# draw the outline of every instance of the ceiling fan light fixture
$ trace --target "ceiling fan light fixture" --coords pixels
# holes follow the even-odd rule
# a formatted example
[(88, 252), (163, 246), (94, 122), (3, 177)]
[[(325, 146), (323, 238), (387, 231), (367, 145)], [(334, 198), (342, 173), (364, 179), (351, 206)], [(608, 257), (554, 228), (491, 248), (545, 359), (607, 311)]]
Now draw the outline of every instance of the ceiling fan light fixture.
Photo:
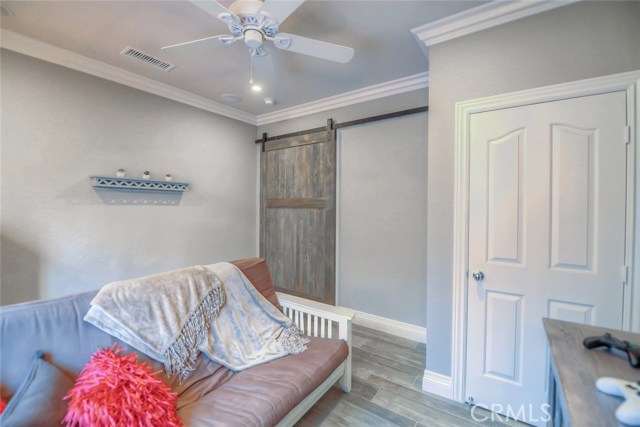
[(253, 29), (249, 29), (244, 32), (244, 38), (245, 44), (251, 48), (257, 49), (262, 45), (263, 41), (263, 34), (259, 30)]
[(262, 87), (258, 84), (252, 82), (250, 87), (253, 92), (258, 93), (262, 91)]

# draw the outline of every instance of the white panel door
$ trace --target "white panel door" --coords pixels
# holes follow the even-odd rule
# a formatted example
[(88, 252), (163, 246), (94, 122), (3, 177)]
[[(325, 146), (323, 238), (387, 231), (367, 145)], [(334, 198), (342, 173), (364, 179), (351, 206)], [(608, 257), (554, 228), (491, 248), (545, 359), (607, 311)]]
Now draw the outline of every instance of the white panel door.
[[(544, 425), (546, 418), (548, 360), (542, 318), (549, 317), (616, 328), (622, 328), (623, 280), (622, 274), (625, 258), (626, 146), (623, 135), (626, 124), (626, 95), (623, 91), (480, 113), (472, 115), (470, 125), (469, 278), (467, 317), (466, 397), (476, 403), (535, 425)], [(471, 274), (476, 271), (484, 273), (484, 280), (475, 280)]]

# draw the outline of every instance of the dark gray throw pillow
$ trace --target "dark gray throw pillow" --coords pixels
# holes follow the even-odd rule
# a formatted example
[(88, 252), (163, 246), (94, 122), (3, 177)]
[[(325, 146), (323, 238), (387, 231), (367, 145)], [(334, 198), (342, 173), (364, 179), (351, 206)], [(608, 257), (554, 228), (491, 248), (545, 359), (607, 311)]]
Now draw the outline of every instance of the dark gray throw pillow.
[(65, 416), (67, 411), (67, 402), (62, 399), (75, 383), (63, 373), (60, 369), (44, 360), (44, 353), (39, 351), (34, 356), (29, 371), (16, 392), (8, 402), (6, 407), (0, 418), (0, 426), (5, 427), (59, 427), (62, 420)]

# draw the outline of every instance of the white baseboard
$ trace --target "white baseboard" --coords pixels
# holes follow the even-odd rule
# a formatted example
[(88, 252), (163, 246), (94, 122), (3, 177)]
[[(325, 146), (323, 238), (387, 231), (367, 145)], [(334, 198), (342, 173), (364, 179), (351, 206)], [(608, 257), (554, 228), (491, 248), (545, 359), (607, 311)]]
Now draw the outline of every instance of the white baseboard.
[(422, 384), (422, 390), (448, 399), (452, 399), (452, 388), (451, 377), (447, 376), (431, 371), (425, 369), (424, 372)]
[(426, 328), (411, 324), (371, 314), (355, 310), (353, 310), (356, 314), (353, 320), (354, 324), (360, 325), (393, 335), (404, 338), (423, 343), (426, 343)]

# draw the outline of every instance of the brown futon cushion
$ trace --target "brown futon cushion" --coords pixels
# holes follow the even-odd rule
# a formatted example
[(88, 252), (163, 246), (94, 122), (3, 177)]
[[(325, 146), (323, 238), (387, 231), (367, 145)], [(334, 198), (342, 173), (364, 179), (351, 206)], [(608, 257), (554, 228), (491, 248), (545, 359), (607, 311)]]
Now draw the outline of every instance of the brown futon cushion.
[(205, 395), (198, 401), (183, 407), (179, 411), (179, 417), (187, 427), (262, 427), (273, 426), (279, 421), (332, 373), (348, 355), (348, 347), (344, 340), (312, 338), (305, 352), (289, 356), (233, 374), (233, 376)]

